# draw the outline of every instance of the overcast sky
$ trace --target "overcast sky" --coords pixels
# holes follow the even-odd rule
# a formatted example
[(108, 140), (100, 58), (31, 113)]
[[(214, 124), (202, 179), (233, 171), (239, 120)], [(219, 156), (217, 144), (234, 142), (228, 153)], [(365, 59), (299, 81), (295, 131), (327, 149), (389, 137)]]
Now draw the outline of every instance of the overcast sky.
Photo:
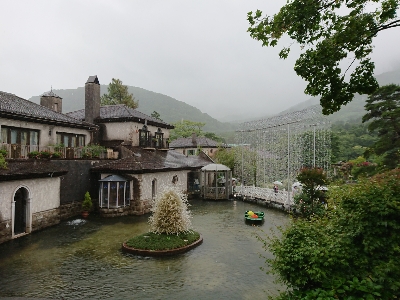
[[(250, 114), (257, 116), (277, 113), (310, 98), (302, 92), (307, 84), (293, 72), (297, 46), (287, 60), (280, 60), (277, 55), (281, 47), (289, 44), (288, 40), (274, 48), (261, 47), (261, 43), (251, 39), (247, 32), (248, 24), (246, 18), (247, 12), (259, 9), (268, 14), (276, 13), (287, 0), (189, 0), (67, 0), (24, 0), (0, 0), (0, 90), (14, 94), (27, 99), (52, 89), (70, 89), (83, 86), (89, 75), (98, 75), (101, 84), (108, 84), (112, 78), (119, 78), (125, 84), (164, 94), (194, 106), (218, 119), (229, 115)], [(376, 75), (400, 66), (399, 48), (400, 44), (400, 29), (392, 29), (381, 34), (375, 41), (374, 57), (376, 64)]]

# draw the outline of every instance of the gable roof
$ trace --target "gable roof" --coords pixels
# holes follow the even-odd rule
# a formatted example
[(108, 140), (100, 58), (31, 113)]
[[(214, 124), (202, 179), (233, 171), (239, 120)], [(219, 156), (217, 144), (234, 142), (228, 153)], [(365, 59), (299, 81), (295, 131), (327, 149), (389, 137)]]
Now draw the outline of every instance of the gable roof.
[(189, 138), (179, 138), (171, 142), (169, 145), (170, 148), (195, 148), (199, 147), (206, 148), (217, 148), (221, 144), (220, 143), (205, 137), (196, 137), (194, 143), (192, 137), (187, 137)]
[[(131, 121), (144, 124), (147, 119), (147, 125), (153, 125), (159, 127), (170, 129), (174, 129), (174, 126), (147, 115), (135, 109), (129, 107), (123, 104), (116, 105), (106, 105), (100, 107), (100, 117), (94, 121), (97, 123), (118, 122)], [(80, 110), (68, 113), (66, 114), (69, 116), (79, 120), (84, 120), (85, 116), (85, 108)]]
[(94, 76), (89, 76), (89, 77), (86, 83), (93, 83), (100, 84), (97, 75), (92, 75)]
[(210, 159), (202, 156), (193, 156), (187, 157), (184, 155), (175, 151), (169, 151), (147, 150), (137, 147), (125, 147), (132, 151), (132, 155), (128, 157), (99, 166), (94, 167), (90, 170), (94, 172), (105, 173), (135, 174), (142, 173), (148, 173), (161, 172), (175, 170), (195, 170), (214, 162)]
[(52, 124), (62, 126), (90, 129), (96, 126), (96, 125), (83, 122), (65, 114), (59, 113), (48, 108), (24, 99), (12, 94), (0, 91), (0, 117), (23, 120), (39, 123)]

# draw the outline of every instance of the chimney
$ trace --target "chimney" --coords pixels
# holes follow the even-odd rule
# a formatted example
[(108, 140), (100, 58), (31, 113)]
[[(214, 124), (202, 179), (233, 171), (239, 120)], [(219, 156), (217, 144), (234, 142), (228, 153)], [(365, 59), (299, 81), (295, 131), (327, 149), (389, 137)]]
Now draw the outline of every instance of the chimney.
[(85, 85), (85, 121), (93, 124), (95, 119), (99, 117), (100, 117), (100, 84), (97, 75), (93, 75), (95, 76), (89, 76), (89, 77)]
[(45, 93), (41, 96), (40, 101), (40, 105), (41, 105), (57, 112), (61, 113), (62, 111), (62, 98), (55, 94), (52, 90), (50, 91)]
[(193, 145), (197, 145), (197, 140), (196, 133), (193, 132), (192, 135), (192, 143)]

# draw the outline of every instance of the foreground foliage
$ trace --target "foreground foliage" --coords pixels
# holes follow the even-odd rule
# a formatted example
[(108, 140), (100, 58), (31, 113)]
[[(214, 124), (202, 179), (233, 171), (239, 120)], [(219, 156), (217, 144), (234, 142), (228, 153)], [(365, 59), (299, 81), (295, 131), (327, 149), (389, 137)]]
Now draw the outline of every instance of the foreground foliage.
[(338, 188), (330, 190), (329, 208), (323, 217), (310, 219), (299, 219), (293, 222), (289, 227), (282, 229), (282, 236), (273, 236), (266, 239), (259, 237), (267, 249), (275, 255), (273, 259), (268, 258), (267, 262), (280, 281), (286, 285), (289, 289), (280, 295), (277, 299), (393, 299), (400, 296), (400, 169), (396, 169), (389, 172), (377, 175), (356, 185), (344, 185)]
[(127, 246), (137, 249), (148, 250), (169, 250), (183, 247), (191, 244), (200, 239), (200, 235), (198, 232), (190, 231), (191, 232), (176, 234), (156, 234), (151, 232), (140, 235), (135, 237), (131, 239), (126, 242)]
[[(285, 33), (293, 40), (299, 44), (303, 52), (297, 60), (294, 67), (296, 73), (308, 82), (305, 93), (314, 96), (321, 96), (320, 101), (324, 114), (330, 114), (339, 110), (344, 105), (351, 101), (356, 93), (363, 94), (371, 94), (379, 87), (374, 75), (374, 62), (370, 59), (373, 48), (373, 39), (380, 32), (400, 25), (400, 21), (397, 17), (398, 0), (322, 0), (318, 1), (306, 0), (288, 0), (278, 13), (272, 16), (262, 17), (262, 13), (259, 9), (254, 13), (248, 12), (249, 30), (251, 37), (262, 42), (262, 46), (275, 46)], [(279, 55), (282, 58), (287, 58), (291, 46), (283, 48)], [(341, 68), (344, 64), (345, 72)], [(350, 70), (352, 74), (345, 74)]]

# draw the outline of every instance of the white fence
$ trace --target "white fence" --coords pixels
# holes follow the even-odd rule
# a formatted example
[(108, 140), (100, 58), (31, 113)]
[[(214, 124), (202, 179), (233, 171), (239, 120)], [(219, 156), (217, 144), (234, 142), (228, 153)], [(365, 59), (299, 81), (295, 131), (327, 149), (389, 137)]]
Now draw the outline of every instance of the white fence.
[(263, 188), (251, 186), (237, 186), (235, 190), (236, 197), (255, 199), (263, 201), (269, 203), (281, 205), (285, 207), (289, 207), (294, 204), (293, 200), (293, 196), (291, 192), (283, 191), (274, 192), (274, 190), (269, 188)]

